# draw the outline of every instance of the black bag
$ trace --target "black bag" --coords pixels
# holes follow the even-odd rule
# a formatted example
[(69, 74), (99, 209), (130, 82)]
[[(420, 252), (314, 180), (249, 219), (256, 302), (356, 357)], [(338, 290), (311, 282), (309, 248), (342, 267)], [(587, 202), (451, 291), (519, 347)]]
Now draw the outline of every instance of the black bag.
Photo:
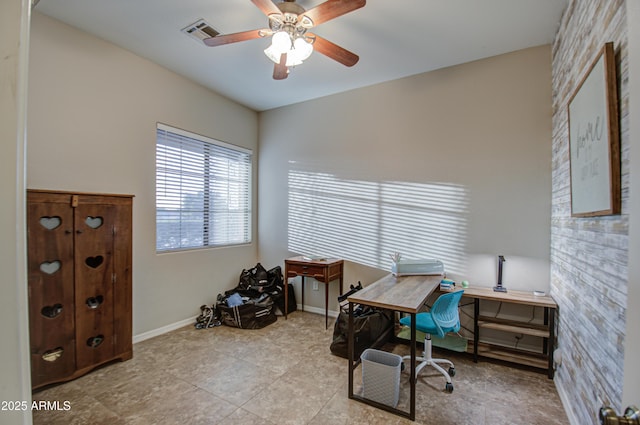
[(245, 300), (244, 304), (236, 305), (231, 307), (227, 305), (227, 299), (235, 292), (228, 290), (225, 297), (220, 296), (216, 308), (219, 312), (221, 317), (222, 323), (229, 326), (245, 329), (259, 329), (277, 321), (273, 301), (270, 295), (264, 294), (258, 298)]
[[(259, 329), (277, 321), (274, 301), (282, 297), (283, 279), (280, 266), (276, 266), (268, 271), (258, 262), (254, 268), (242, 270), (237, 287), (227, 291), (222, 295), (218, 295), (216, 309), (220, 315), (220, 320), (226, 325), (244, 329)], [(242, 298), (242, 304), (229, 306), (227, 300), (232, 296)]]
[[(268, 288), (275, 288), (271, 294), (274, 301), (279, 310), (284, 314), (285, 292), (284, 294), (285, 286), (283, 275), (280, 266), (277, 266), (267, 271), (268, 280), (269, 284)], [(297, 310), (297, 304), (295, 300), (295, 296), (293, 286), (292, 284), (287, 284), (288, 294), (288, 301), (289, 307), (287, 312), (291, 312)]]
[(271, 286), (273, 282), (269, 282), (269, 274), (265, 268), (258, 262), (256, 266), (250, 269), (243, 269), (240, 275), (238, 288), (247, 291), (255, 291), (259, 293), (268, 292), (275, 290), (275, 286)]
[[(384, 338), (379, 342), (385, 342), (392, 333), (391, 331), (394, 325), (394, 315), (392, 311), (366, 306), (356, 305), (353, 311), (354, 347), (353, 360), (357, 360), (365, 349), (369, 348), (380, 338), (386, 333)], [(363, 288), (359, 281), (357, 286), (351, 285), (351, 290), (347, 293), (337, 298), (341, 306), (341, 310), (334, 326), (333, 338), (330, 349), (333, 354), (344, 358), (348, 358), (348, 328), (349, 320), (347, 297)]]
[[(287, 288), (288, 292), (287, 296), (288, 300), (288, 305), (287, 314), (297, 310), (297, 303), (295, 297), (294, 288), (293, 284), (287, 284)], [(282, 287), (275, 298), (276, 305), (280, 311), (284, 314), (285, 299), (284, 290)]]
[(275, 288), (275, 290), (282, 290), (283, 280), (283, 275), (280, 266), (277, 266), (267, 271), (267, 279), (269, 288)]
[[(357, 360), (365, 349), (369, 348), (386, 332), (389, 337), (391, 332), (387, 332), (393, 326), (393, 315), (392, 311), (371, 308), (363, 315), (353, 317), (354, 341), (354, 355), (353, 360)], [(330, 346), (331, 353), (340, 357), (348, 358), (348, 322), (349, 316), (347, 312), (341, 311), (335, 323), (333, 336), (333, 340)]]

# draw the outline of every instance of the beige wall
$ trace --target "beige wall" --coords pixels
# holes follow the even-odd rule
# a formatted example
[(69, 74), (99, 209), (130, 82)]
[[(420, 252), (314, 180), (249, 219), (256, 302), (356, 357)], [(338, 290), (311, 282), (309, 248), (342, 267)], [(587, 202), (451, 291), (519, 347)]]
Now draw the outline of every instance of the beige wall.
[(35, 12), (33, 19), (31, 39), (27, 180), (28, 188), (134, 194), (133, 248), (134, 336), (193, 317), (199, 313), (200, 305), (213, 302), (217, 294), (234, 286), (242, 269), (256, 264), (257, 243), (233, 248), (204, 250), (158, 255), (155, 251), (155, 122), (161, 122), (254, 150), (257, 162), (257, 114), (138, 56)]
[[(550, 46), (541, 46), (260, 113), (260, 256), (264, 263), (275, 264), (293, 253), (333, 255), (347, 259), (347, 283), (369, 283), (388, 272), (390, 265), (388, 254), (397, 250), (409, 257), (440, 257), (451, 276), (484, 286), (495, 285), (497, 254), (506, 255), (504, 284), (511, 289), (549, 289), (551, 122)], [(311, 306), (324, 307), (323, 292), (308, 291)], [(338, 290), (333, 286), (330, 299), (334, 301)]]
[[(2, 199), (0, 206), (0, 266), (2, 273), (0, 283), (0, 333), (2, 340), (0, 351), (0, 401), (24, 401), (30, 405), (29, 345), (25, 259), (24, 180), (24, 160), (27, 76), (29, 33), (29, 0), (0, 2), (0, 195)], [(31, 415), (29, 410), (0, 411), (0, 421), (4, 424), (31, 424)]]

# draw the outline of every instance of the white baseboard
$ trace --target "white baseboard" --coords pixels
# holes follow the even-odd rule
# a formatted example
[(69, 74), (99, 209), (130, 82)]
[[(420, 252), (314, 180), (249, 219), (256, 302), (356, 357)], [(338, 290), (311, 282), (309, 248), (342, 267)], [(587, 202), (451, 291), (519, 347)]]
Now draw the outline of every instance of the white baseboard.
[(155, 337), (191, 324), (194, 324), (197, 316), (193, 316), (193, 317), (185, 319), (181, 321), (171, 324), (149, 331), (142, 333), (143, 334), (134, 335), (133, 340), (133, 344)]
[[(191, 324), (195, 323), (197, 316), (193, 316), (193, 317), (149, 331), (133, 336), (133, 341), (134, 344), (169, 332)], [(305, 306), (305, 312), (308, 312), (324, 316), (326, 311), (322, 308), (309, 306)], [(328, 310), (328, 316), (334, 318), (338, 317), (338, 311)], [(302, 306), (298, 303), (297, 307), (300, 311)]]
[[(308, 312), (321, 315), (324, 316), (325, 314), (325, 310), (326, 309), (317, 307), (309, 306), (305, 306), (304, 309), (305, 312)], [(329, 310), (328, 312), (328, 316), (334, 318), (338, 317), (339, 312), (333, 310)], [(299, 303), (297, 307), (300, 311), (302, 306)]]
[(568, 396), (562, 387), (558, 383), (558, 382), (554, 380), (554, 383), (558, 393), (568, 419), (570, 425), (580, 425), (579, 421), (575, 416), (572, 410), (567, 408), (567, 406), (571, 406), (572, 403)]

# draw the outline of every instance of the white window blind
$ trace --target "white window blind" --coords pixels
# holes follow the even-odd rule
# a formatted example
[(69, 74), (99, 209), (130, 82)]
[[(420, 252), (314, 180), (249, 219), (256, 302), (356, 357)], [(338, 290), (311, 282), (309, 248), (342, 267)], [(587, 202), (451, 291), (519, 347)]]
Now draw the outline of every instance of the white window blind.
[(156, 150), (156, 248), (158, 252), (249, 243), (251, 239), (251, 176), (252, 154), (250, 150), (231, 145), (158, 123)]

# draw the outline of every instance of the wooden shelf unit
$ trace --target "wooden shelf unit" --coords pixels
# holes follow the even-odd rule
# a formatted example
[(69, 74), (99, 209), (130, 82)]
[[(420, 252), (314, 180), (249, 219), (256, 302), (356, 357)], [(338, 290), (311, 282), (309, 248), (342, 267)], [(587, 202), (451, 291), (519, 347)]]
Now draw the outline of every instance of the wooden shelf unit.
[[(508, 292), (495, 292), (492, 288), (476, 287), (464, 288), (464, 297), (474, 299), (474, 325), (473, 358), (476, 363), (479, 357), (486, 357), (525, 365), (547, 370), (547, 374), (550, 379), (554, 377), (553, 360), (553, 352), (555, 344), (555, 318), (557, 306), (553, 298), (547, 295), (543, 296), (537, 296), (530, 292), (509, 290)], [(480, 314), (480, 304), (481, 300), (496, 301), (544, 308), (544, 320), (543, 324), (485, 316)], [(507, 347), (480, 341), (480, 336), (481, 329), (487, 329), (539, 337), (543, 340), (540, 352), (533, 352), (529, 350)]]
[(481, 314), (478, 318), (478, 325), (480, 328), (491, 329), (505, 332), (516, 333), (545, 338), (549, 338), (549, 331), (547, 326), (527, 323), (527, 327), (523, 327), (522, 322), (515, 321), (483, 316)]
[[(540, 353), (534, 353), (523, 350), (514, 349), (514, 348), (479, 342), (478, 345), (478, 356), (514, 363), (520, 364), (540, 369), (547, 369), (548, 367), (547, 356)], [(470, 349), (473, 353), (473, 348), (471, 345)]]

